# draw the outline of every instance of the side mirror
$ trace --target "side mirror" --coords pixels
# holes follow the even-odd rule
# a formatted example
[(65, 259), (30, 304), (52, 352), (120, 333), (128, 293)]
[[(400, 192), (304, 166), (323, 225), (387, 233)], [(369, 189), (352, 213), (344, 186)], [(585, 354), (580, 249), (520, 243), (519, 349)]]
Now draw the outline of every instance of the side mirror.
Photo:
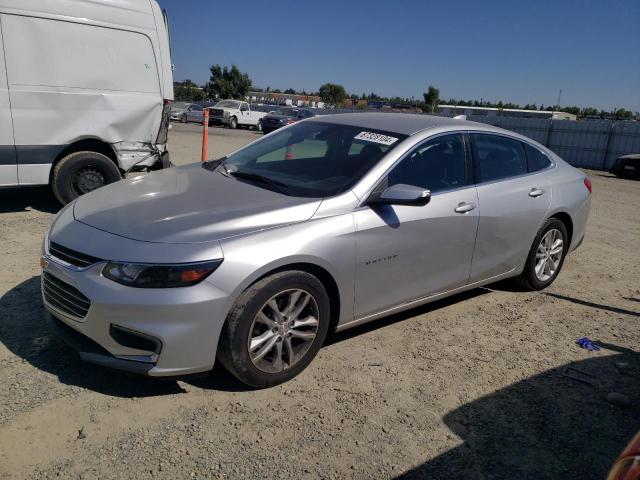
[(420, 206), (425, 205), (430, 201), (431, 193), (428, 189), (406, 184), (396, 184), (384, 190), (377, 198), (373, 199), (369, 202), (370, 204), (385, 205), (403, 205)]

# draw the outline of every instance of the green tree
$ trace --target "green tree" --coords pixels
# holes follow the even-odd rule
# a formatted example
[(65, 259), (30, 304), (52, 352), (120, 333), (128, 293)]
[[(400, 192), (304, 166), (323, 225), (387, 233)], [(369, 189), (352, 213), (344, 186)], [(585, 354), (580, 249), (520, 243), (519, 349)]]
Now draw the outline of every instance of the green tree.
[(205, 93), (202, 88), (201, 88), (190, 79), (187, 79), (182, 82), (174, 82), (174, 98), (178, 101), (199, 101), (204, 99)]
[(248, 74), (241, 72), (236, 65), (231, 65), (230, 69), (226, 66), (222, 67), (218, 64), (210, 66), (210, 80), (206, 87), (207, 92), (210, 97), (216, 97), (226, 99), (231, 98), (240, 99), (244, 98), (251, 87), (251, 81)]
[(342, 85), (330, 83), (326, 83), (321, 86), (319, 90), (319, 94), (322, 99), (326, 104), (335, 106), (343, 104), (347, 96), (346, 90)]
[(439, 94), (439, 90), (433, 86), (429, 85), (427, 91), (423, 93), (424, 101), (426, 108), (429, 113), (433, 113), (436, 109), (440, 101)]
[(632, 118), (634, 114), (630, 111), (623, 108), (622, 108), (615, 111), (615, 118), (621, 120), (628, 120)]
[(599, 110), (593, 107), (586, 107), (581, 110), (580, 115), (583, 117), (594, 116), (598, 116), (599, 114)]
[(561, 107), (559, 110), (563, 112), (570, 113), (576, 115), (578, 115), (580, 112), (580, 108), (576, 106), (564, 106), (566, 107)]
[(290, 88), (289, 88), (284, 91), (285, 94), (296, 94), (296, 91), (294, 89)]

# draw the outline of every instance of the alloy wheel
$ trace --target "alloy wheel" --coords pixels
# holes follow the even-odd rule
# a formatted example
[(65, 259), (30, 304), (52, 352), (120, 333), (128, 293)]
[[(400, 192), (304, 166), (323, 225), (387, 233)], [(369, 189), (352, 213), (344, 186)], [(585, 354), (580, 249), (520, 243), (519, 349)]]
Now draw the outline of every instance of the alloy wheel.
[(303, 358), (311, 346), (318, 333), (319, 319), (319, 309), (315, 298), (307, 291), (300, 289), (290, 289), (277, 294), (266, 302), (255, 317), (250, 329), (247, 345), (249, 356), (254, 366), (261, 371), (269, 373), (277, 373), (292, 367)]
[(557, 229), (551, 229), (543, 236), (538, 246), (536, 253), (536, 257), (535, 274), (538, 280), (545, 282), (552, 278), (558, 269), (563, 255), (563, 237), (561, 232)]

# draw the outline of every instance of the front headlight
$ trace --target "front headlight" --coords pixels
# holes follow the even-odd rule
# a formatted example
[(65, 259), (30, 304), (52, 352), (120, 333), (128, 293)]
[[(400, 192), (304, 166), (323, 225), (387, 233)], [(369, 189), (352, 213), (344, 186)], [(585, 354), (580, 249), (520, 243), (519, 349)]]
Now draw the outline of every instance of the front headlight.
[(201, 282), (222, 264), (222, 259), (212, 261), (182, 264), (159, 265), (113, 262), (108, 262), (101, 272), (104, 277), (123, 285), (138, 288), (171, 288), (191, 286)]

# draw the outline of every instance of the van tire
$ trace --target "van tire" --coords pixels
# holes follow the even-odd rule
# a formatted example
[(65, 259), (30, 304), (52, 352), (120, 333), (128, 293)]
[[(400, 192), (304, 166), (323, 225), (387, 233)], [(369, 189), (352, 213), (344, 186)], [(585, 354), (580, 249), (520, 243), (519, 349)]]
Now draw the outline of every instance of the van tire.
[(51, 186), (54, 194), (58, 201), (64, 205), (72, 201), (81, 195), (100, 187), (117, 181), (122, 178), (119, 170), (115, 163), (108, 157), (100, 153), (89, 151), (80, 151), (68, 155), (60, 160), (56, 165), (52, 173)]

